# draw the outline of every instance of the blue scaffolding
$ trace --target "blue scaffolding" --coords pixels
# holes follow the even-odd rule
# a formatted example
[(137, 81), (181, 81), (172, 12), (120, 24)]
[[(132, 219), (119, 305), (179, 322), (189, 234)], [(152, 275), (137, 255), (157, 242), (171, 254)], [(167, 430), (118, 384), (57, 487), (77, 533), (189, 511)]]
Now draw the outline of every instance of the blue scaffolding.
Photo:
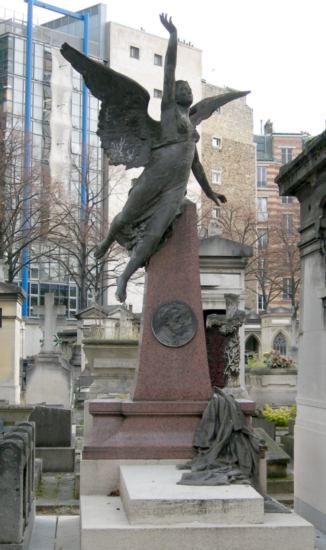
[[(89, 32), (89, 18), (88, 14), (81, 14), (73, 12), (36, 0), (24, 0), (28, 4), (27, 25), (26, 68), (25, 109), (24, 146), (24, 190), (23, 213), (23, 231), (27, 237), (30, 220), (30, 208), (29, 199), (30, 195), (31, 157), (31, 113), (32, 91), (32, 71), (33, 49), (33, 6), (38, 7), (83, 21), (83, 53), (88, 56)], [(86, 206), (87, 196), (87, 156), (88, 134), (88, 92), (85, 84), (83, 84), (82, 99), (82, 167), (81, 190), (81, 219), (83, 220)], [(22, 252), (22, 287), (26, 294), (26, 297), (23, 303), (22, 313), (25, 318), (28, 314), (29, 276), (29, 261), (30, 257), (27, 243)]]

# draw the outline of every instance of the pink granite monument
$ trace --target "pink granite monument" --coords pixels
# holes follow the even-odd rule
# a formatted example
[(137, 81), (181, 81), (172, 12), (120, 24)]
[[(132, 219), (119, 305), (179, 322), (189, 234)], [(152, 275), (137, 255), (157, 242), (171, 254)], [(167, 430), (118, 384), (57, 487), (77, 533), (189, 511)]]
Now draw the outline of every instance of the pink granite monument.
[(144, 302), (144, 317), (138, 367), (132, 399), (127, 401), (106, 400), (90, 402), (89, 412), (93, 417), (93, 426), (91, 437), (85, 442), (83, 459), (133, 459), (188, 458), (193, 455), (192, 442), (195, 429), (212, 391), (208, 368), (200, 287), (196, 209), (193, 203), (187, 202), (182, 215), (176, 222), (172, 236), (151, 259), (148, 269)]

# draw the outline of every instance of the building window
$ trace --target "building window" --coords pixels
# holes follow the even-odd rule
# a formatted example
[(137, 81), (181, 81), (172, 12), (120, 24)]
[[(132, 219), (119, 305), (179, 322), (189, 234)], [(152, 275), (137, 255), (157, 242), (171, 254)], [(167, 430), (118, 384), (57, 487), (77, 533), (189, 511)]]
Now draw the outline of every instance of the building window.
[(291, 300), (292, 296), (292, 279), (288, 277), (287, 278), (283, 278), (282, 283), (283, 289), (282, 296), (283, 300)]
[(282, 164), (285, 164), (291, 161), (292, 161), (293, 155), (292, 156), (293, 150), (293, 148), (289, 147), (282, 147), (281, 150), (281, 160)]
[(288, 232), (294, 231), (293, 230), (293, 214), (289, 214), (287, 213), (282, 215), (282, 223), (283, 229)]
[(267, 248), (268, 240), (268, 236), (267, 229), (258, 229), (257, 242), (258, 250), (262, 250)]
[(135, 59), (139, 59), (140, 55), (140, 51), (138, 47), (130, 46), (130, 57)]
[(154, 89), (154, 94), (153, 92), (154, 98), (162, 98), (162, 90), (158, 89)]
[(265, 197), (258, 197), (257, 200), (257, 215), (258, 221), (266, 221), (268, 218), (267, 202), (267, 198)]
[(257, 187), (266, 187), (267, 185), (267, 170), (265, 166), (257, 166)]
[(212, 137), (212, 146), (217, 149), (221, 149), (222, 145), (222, 139), (218, 137)]
[(212, 218), (215, 220), (219, 220), (220, 218), (221, 212), (221, 208), (219, 207), (213, 207), (212, 210)]
[(215, 184), (220, 185), (221, 183), (221, 171), (219, 170), (212, 170), (212, 184)]
[(38, 267), (31, 267), (30, 270), (30, 279), (33, 280), (38, 280), (39, 278), (39, 271)]
[(274, 340), (273, 345), (273, 349), (278, 352), (282, 355), (286, 355), (287, 349), (287, 345), (285, 336), (281, 332), (279, 333), (278, 333)]
[(266, 278), (268, 270), (268, 260), (265, 258), (258, 258), (258, 271), (257, 275), (259, 280), (262, 281)]
[(258, 140), (260, 141), (256, 142), (257, 152), (264, 153), (266, 152), (266, 145), (264, 137), (263, 140)]
[(266, 310), (266, 299), (263, 294), (258, 294), (258, 310)]
[(163, 62), (163, 60), (162, 55), (156, 54), (154, 54), (154, 65), (158, 66), (162, 66)]
[(282, 196), (281, 199), (281, 203), (284, 204), (291, 204), (293, 201), (293, 197), (289, 196)]

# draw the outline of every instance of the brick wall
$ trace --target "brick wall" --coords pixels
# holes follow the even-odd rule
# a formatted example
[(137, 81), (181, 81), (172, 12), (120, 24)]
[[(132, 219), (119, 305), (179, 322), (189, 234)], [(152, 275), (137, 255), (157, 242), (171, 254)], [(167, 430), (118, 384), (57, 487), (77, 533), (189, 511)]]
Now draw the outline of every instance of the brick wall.
[[(225, 195), (228, 201), (226, 206), (221, 206), (220, 217), (229, 216), (231, 211), (237, 211), (237, 216), (255, 215), (256, 207), (256, 149), (253, 139), (253, 115), (252, 110), (246, 103), (246, 98), (240, 98), (224, 106), (201, 125), (201, 135), (202, 163), (209, 181), (214, 191)], [(222, 227), (218, 229), (213, 210), (215, 205), (202, 194), (202, 224), (207, 231), (212, 231), (212, 219), (216, 232), (227, 238), (231, 238), (235, 240), (242, 240), (240, 230), (238, 234), (231, 234)], [(227, 92), (227, 89), (211, 85), (203, 81), (203, 98)], [(256, 297), (248, 288), (246, 305), (251, 308), (255, 308)], [(220, 183), (216, 184), (212, 183), (212, 171), (220, 172)], [(221, 140), (220, 147), (214, 147), (211, 140), (215, 137)], [(251, 236), (247, 235), (244, 241), (250, 244)], [(250, 282), (249, 287), (255, 287), (255, 283)]]

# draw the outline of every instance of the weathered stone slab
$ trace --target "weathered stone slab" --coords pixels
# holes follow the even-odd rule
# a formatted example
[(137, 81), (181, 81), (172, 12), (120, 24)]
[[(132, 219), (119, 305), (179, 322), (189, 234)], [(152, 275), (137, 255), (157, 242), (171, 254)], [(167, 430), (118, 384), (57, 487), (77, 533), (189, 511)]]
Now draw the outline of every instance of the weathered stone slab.
[(276, 427), (274, 422), (270, 422), (265, 419), (261, 417), (253, 417), (252, 420), (252, 424), (254, 428), (261, 428), (275, 441)]
[(287, 475), (287, 467), (290, 461), (290, 457), (282, 448), (279, 444), (270, 437), (268, 435), (262, 428), (255, 428), (255, 432), (259, 437), (265, 441), (267, 448), (266, 454), (267, 466), (267, 472), (269, 477), (283, 477)]
[(23, 422), (11, 427), (6, 427), (0, 439), (0, 550), (27, 550), (31, 534), (35, 513), (34, 488), (34, 445), (35, 437), (34, 424), (27, 422)]
[(175, 465), (143, 466), (120, 466), (120, 493), (128, 519), (131, 524), (149, 524), (153, 525), (182, 523), (189, 522), (236, 524), (258, 524), (263, 522), (264, 510), (263, 498), (250, 485), (198, 486), (177, 485), (183, 472), (178, 470)]
[(42, 461), (43, 472), (73, 472), (75, 465), (75, 447), (59, 447), (55, 448), (51, 447), (37, 447), (36, 450), (36, 457), (43, 460)]
[(36, 406), (30, 416), (30, 421), (35, 422), (36, 426), (36, 447), (71, 447), (71, 410), (57, 407)]
[(23, 540), (24, 524), (24, 509), (23, 486), (23, 479), (25, 458), (24, 455), (25, 448), (23, 438), (17, 439), (8, 439), (0, 440), (0, 544), (9, 543), (19, 543)]

